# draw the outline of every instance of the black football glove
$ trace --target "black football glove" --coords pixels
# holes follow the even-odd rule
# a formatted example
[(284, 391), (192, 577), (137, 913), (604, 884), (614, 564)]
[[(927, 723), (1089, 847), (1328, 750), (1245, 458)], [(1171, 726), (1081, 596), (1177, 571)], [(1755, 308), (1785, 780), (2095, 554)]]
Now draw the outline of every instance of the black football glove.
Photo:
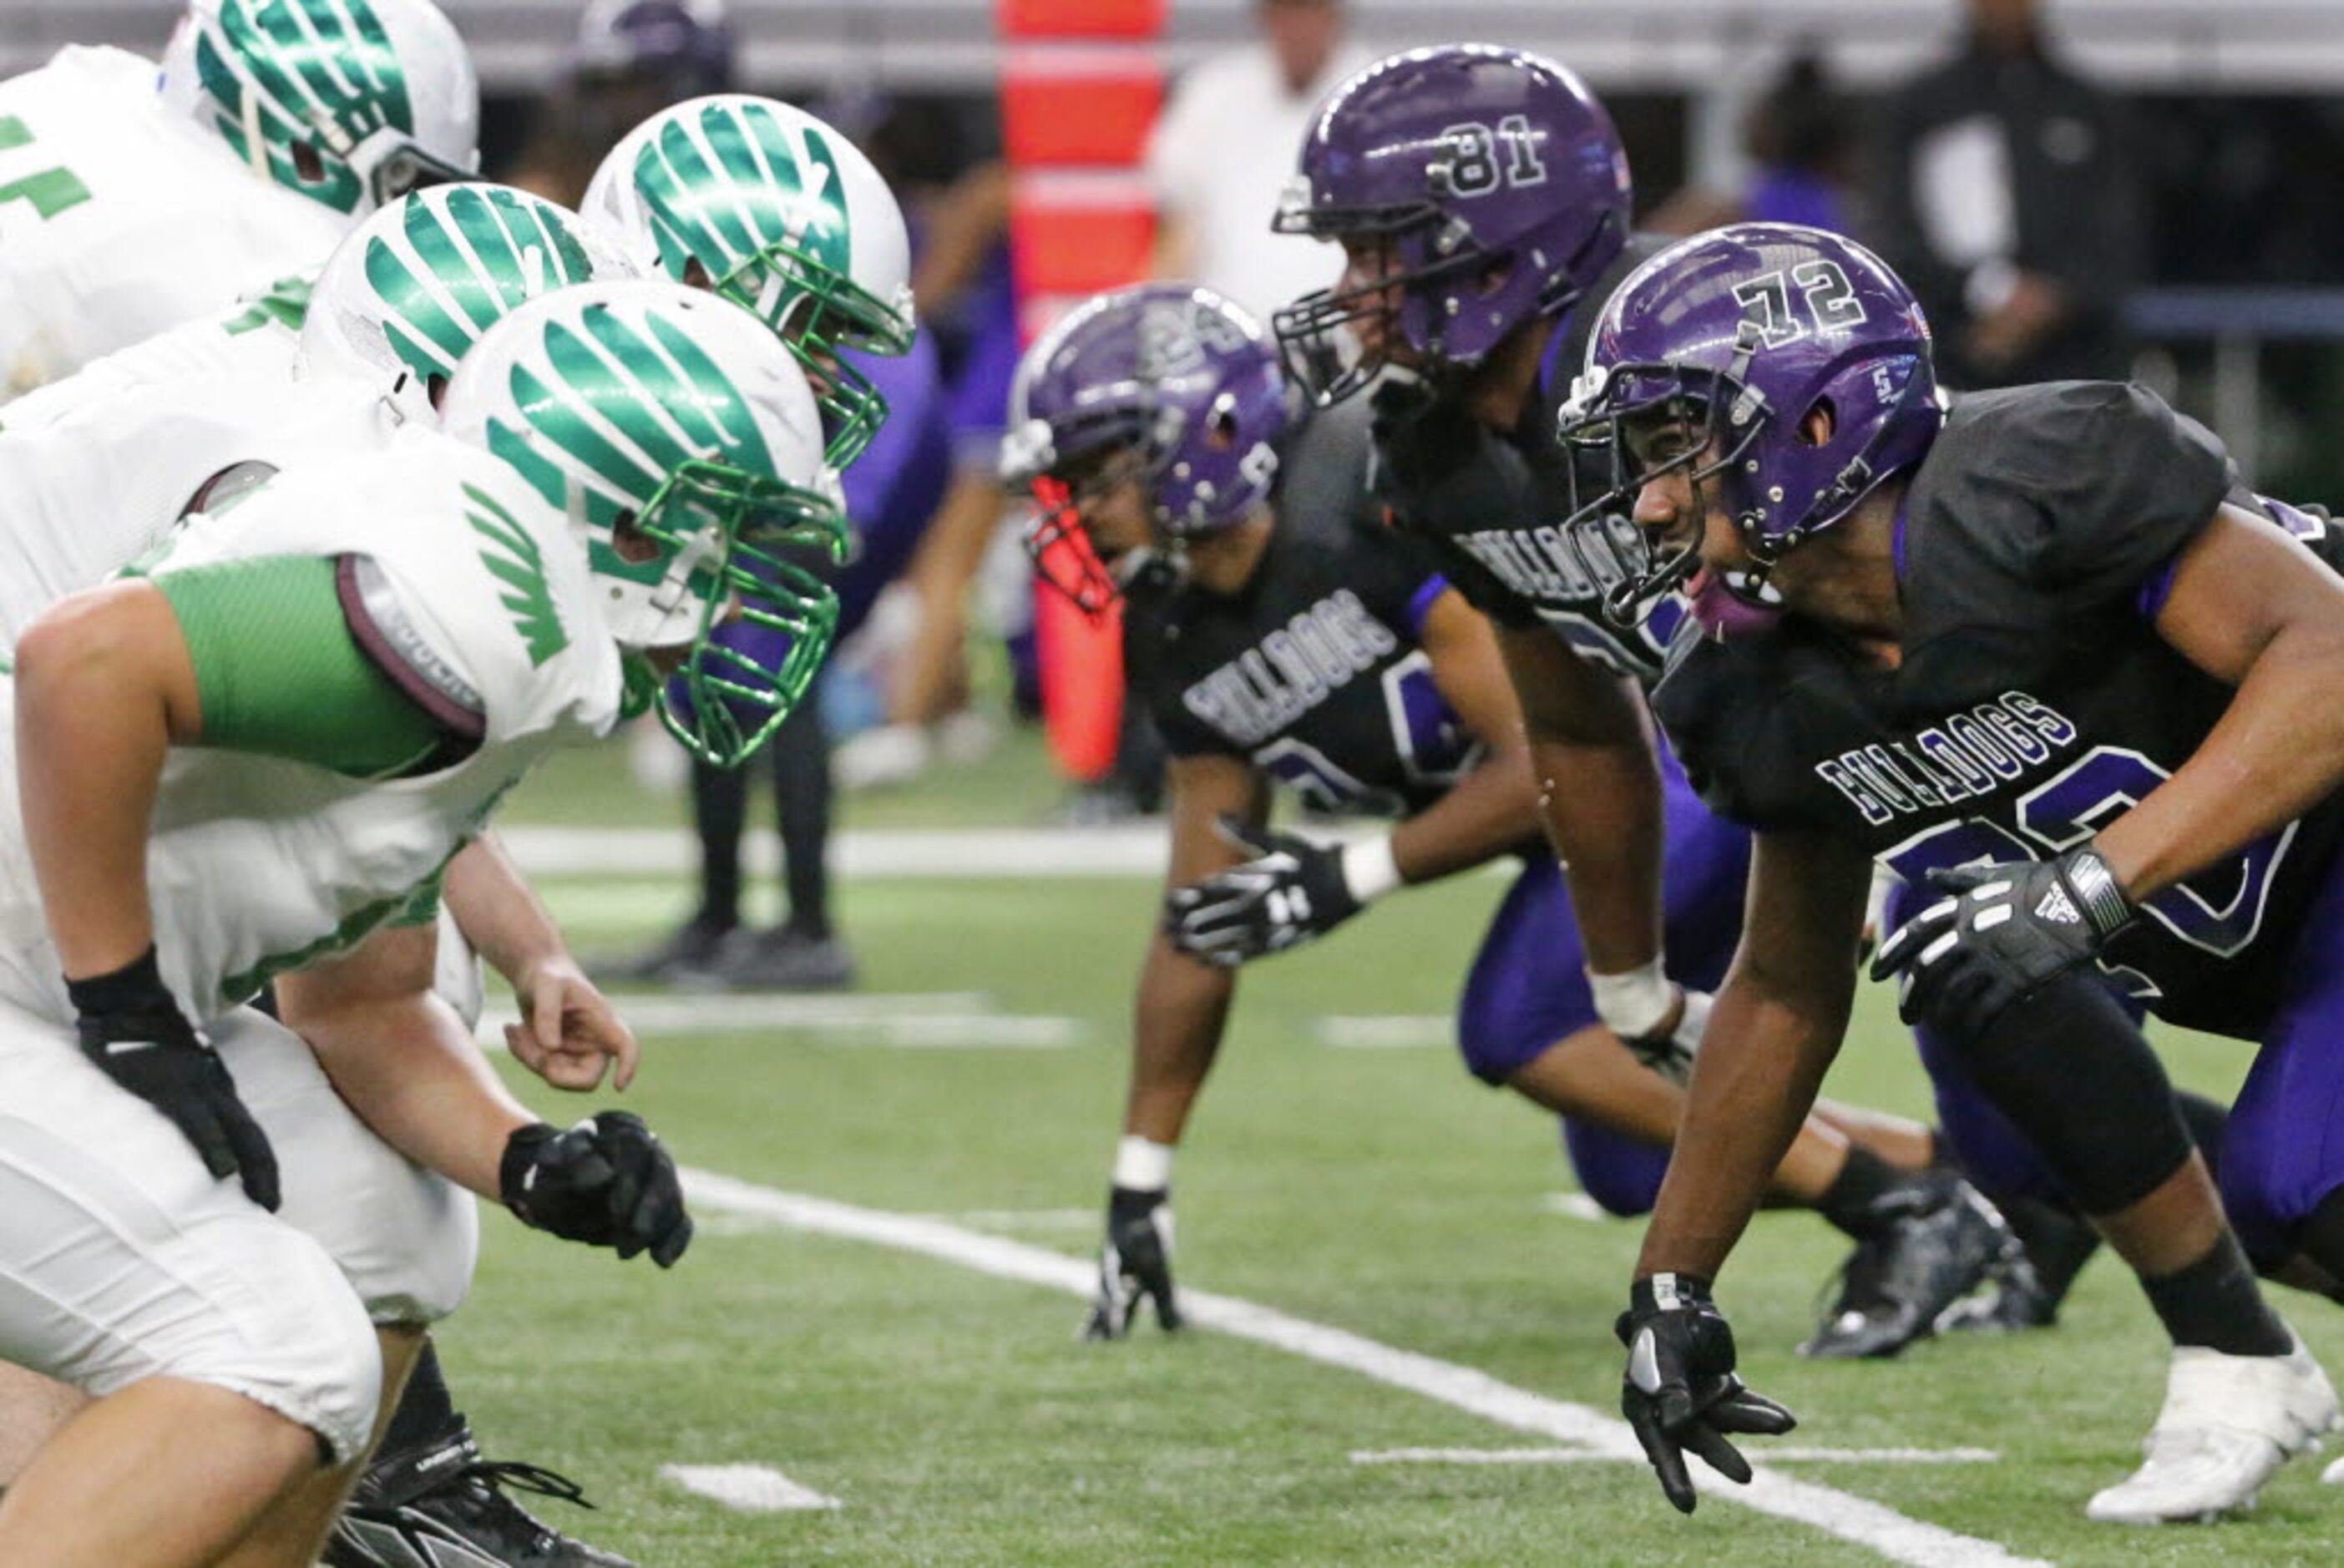
[(602, 1111), (563, 1132), (541, 1122), (514, 1131), (500, 1159), (500, 1182), (502, 1201), (522, 1222), (567, 1239), (614, 1249), (623, 1260), (647, 1251), (661, 1268), (672, 1268), (688, 1247), (693, 1232), (674, 1161), (640, 1117), (626, 1111)]
[(1253, 858), (1167, 895), (1165, 928), (1177, 949), (1225, 968), (1302, 945), (1333, 929), (1363, 907), (1347, 883), (1340, 844), (1320, 844), (1297, 834), (1255, 830), (1225, 814), (1217, 824), (1224, 839)]
[(76, 1011), (81, 1051), (116, 1083), (153, 1106), (174, 1123), (193, 1146), (214, 1178), (238, 1176), (248, 1198), (272, 1212), (280, 1203), (279, 1171), (267, 1137), (239, 1099), (231, 1075), (205, 1036), (187, 1021), (161, 979), (152, 946), (137, 960), (110, 974), (66, 983)]
[(1871, 965), (1873, 979), (1899, 976), (1900, 1015), (1906, 1023), (1926, 1023), (1959, 1034), (1975, 1034), (1991, 1025), (2003, 1012), (2057, 976), (2094, 961), (2107, 941), (2135, 920), (2136, 908), (2102, 857), (2088, 845), (2050, 860), (1930, 871), (1929, 883), (1951, 895), (1921, 913), (1884, 943)]
[(1614, 1330), (1628, 1351), (1621, 1404), (1671, 1504), (1690, 1515), (1698, 1501), (1683, 1455), (1692, 1452), (1730, 1481), (1747, 1484), (1753, 1472), (1726, 1434), (1780, 1435), (1795, 1428), (1795, 1418), (1783, 1406), (1747, 1389), (1734, 1373), (1735, 1349), (1730, 1327), (1711, 1299), (1708, 1281), (1688, 1274), (1659, 1274), (1634, 1283), (1630, 1308), (1618, 1318)]
[(1175, 1300), (1170, 1269), (1173, 1238), (1172, 1217), (1167, 1189), (1140, 1190), (1117, 1187), (1111, 1190), (1106, 1238), (1100, 1253), (1098, 1288), (1081, 1334), (1087, 1340), (1126, 1338), (1136, 1320), (1143, 1296), (1153, 1302), (1160, 1328), (1177, 1331), (1183, 1320)]

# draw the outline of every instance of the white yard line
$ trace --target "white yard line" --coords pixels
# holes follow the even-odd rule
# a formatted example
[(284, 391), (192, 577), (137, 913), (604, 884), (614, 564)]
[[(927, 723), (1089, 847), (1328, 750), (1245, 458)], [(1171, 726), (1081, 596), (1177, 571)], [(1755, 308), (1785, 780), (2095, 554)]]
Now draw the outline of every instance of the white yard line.
[[(1553, 1464), (1595, 1462), (1642, 1462), (1642, 1457), (1581, 1448), (1525, 1448), (1494, 1449), (1405, 1448), (1387, 1451), (1354, 1451), (1349, 1457), (1356, 1464), (1379, 1465), (1420, 1463), (1472, 1465)], [(1766, 1445), (1762, 1452), (1752, 1448), (1751, 1454), (1769, 1464), (1790, 1462), (1847, 1462), (1907, 1464), (1953, 1464), (1996, 1462), (2001, 1457), (1997, 1451), (1975, 1448), (1932, 1450), (1907, 1448), (1854, 1449)]]
[[(905, 1049), (1059, 1049), (1084, 1044), (1091, 1033), (1085, 1020), (1069, 1017), (1010, 1015), (995, 1012), (983, 993), (810, 996), (772, 993), (618, 993), (611, 997), (621, 1017), (642, 1035), (818, 1032), (827, 1046), (868, 1045)], [(502, 1010), (482, 1020), (476, 1036), (485, 1047), (502, 1048), (504, 1026), (514, 1015)]]
[[(1181, 1302), (1191, 1323), (1363, 1375), (1528, 1433), (1624, 1459), (1641, 1458), (1635, 1437), (1622, 1421), (1596, 1411), (1510, 1385), (1474, 1369), (1393, 1347), (1236, 1298), (1186, 1289)], [(755, 1215), (792, 1228), (912, 1251), (985, 1274), (1087, 1297), (1096, 1284), (1095, 1266), (1088, 1261), (925, 1218), (879, 1210), (756, 1185), (712, 1172), (689, 1170), (684, 1175), (691, 1200), (709, 1209)], [(1713, 1483), (1707, 1496), (1806, 1524), (1915, 1568), (2035, 1568), (1998, 1544), (1908, 1518), (1882, 1504), (1762, 1468), (1748, 1487)], [(1650, 1500), (1658, 1519), (1666, 1515), (1658, 1497)]]
[(1594, 1199), (1584, 1192), (1569, 1191), (1546, 1194), (1541, 1200), (1541, 1208), (1550, 1213), (1585, 1221), (1608, 1223), (1617, 1219)]
[(686, 1490), (742, 1512), (761, 1512), (838, 1509), (840, 1501), (794, 1482), (775, 1469), (757, 1464), (735, 1463), (708, 1466), (672, 1464), (662, 1465), (661, 1474)]

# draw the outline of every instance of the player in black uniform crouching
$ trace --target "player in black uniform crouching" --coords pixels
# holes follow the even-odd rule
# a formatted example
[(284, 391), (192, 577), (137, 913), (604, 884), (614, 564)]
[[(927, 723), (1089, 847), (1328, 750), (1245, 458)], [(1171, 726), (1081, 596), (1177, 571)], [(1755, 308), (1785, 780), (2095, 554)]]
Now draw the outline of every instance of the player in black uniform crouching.
[[(1904, 1016), (1936, 1031), (2137, 1273), (2175, 1346), (2167, 1398), (2138, 1472), (2091, 1499), (2091, 1518), (2137, 1522), (2202, 1517), (2238, 1504), (2337, 1418), (2329, 1380), (2259, 1294), (2254, 1270), (2334, 1293), (2344, 1270), (2344, 1142), (2330, 1130), (2344, 1093), (2344, 540), (2323, 520), (2242, 492), (2218, 440), (2137, 386), (2064, 382), (1945, 400), (1935, 382), (1926, 323), (1905, 286), (1860, 246), (1811, 229), (1749, 224), (1682, 242), (1641, 267), (1604, 308), (1563, 438), (1615, 461), (1620, 482), (1588, 515), (1630, 507), (1650, 546), (1651, 570), (1616, 605), (1683, 592), (1724, 635), (1679, 647), (1654, 705), (1702, 797), (1756, 833), (1748, 926), (1712, 1023), (1620, 1332), (1631, 1350), (1622, 1401), (1672, 1502), (1692, 1508), (1683, 1451), (1746, 1478), (1724, 1434), (1785, 1430), (1788, 1412), (1743, 1388), (1710, 1287), (1840, 1044), (1854, 990), (1849, 963), (1875, 856), (1934, 899), (1881, 947), (1874, 974), (1897, 977)], [(2259, 1042), (2260, 1053), (2230, 1116), (2216, 1181), (2188, 1138), (2160, 1065), (2126, 1009), (2127, 996), (2172, 1021)]]
[[(1581, 1186), (1612, 1213), (1647, 1212), (1663, 1168), (1703, 1010), (1632, 1051), (1601, 1022), (1559, 870), (1544, 845), (1519, 713), (1489, 625), (1425, 559), (1421, 544), (1380, 524), (1368, 491), (1365, 415), (1353, 409), (1293, 420), (1274, 346), (1258, 325), (1209, 291), (1160, 283), (1099, 297), (1068, 317), (1031, 350), (1015, 386), (1006, 467), (1038, 490), (1046, 508), (1031, 538), (1043, 574), (1093, 610), (1124, 601), (1127, 679), (1158, 723), (1171, 754), (1172, 840), (1167, 919), (1139, 976), (1133, 1076), (1090, 1333), (1119, 1338), (1146, 1296), (1167, 1329), (1179, 1321), (1169, 1273), (1169, 1178), (1174, 1148), (1218, 1047), (1239, 964), (1322, 936), (1386, 893), (1511, 855), (1523, 862), (1464, 988), (1459, 1034), (1470, 1067), (1559, 1113)], [(1856, 1239), (1876, 1289), (1858, 1323), (1832, 1325), (1845, 1353), (1893, 1353), (2015, 1242), (1965, 1181), (1935, 1166), (1930, 1130), (1895, 1118), (1827, 1106), (1797, 1132), (1768, 1186), (1773, 1201), (1814, 1208)], [(1715, 985), (1733, 946), (1735, 893), (1746, 872), (1746, 835), (1704, 812), (1678, 779), (1670, 792), (1670, 945), (1697, 986)], [(1323, 810), (1401, 817), (1396, 832), (1331, 845), (1266, 826), (1273, 784)]]

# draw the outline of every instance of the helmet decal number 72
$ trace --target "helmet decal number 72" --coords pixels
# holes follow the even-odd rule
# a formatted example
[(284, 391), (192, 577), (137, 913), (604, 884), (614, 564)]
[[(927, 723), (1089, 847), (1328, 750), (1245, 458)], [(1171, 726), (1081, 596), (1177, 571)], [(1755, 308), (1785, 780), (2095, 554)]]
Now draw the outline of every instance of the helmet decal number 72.
[(1868, 319), (1866, 310), (1843, 268), (1835, 261), (1811, 258), (1790, 269), (1766, 272), (1737, 286), (1733, 292), (1745, 309), (1745, 317), (1760, 328), (1766, 348), (1776, 349), (1805, 339), (1810, 334), (1793, 304), (1793, 290), (1803, 300), (1818, 333), (1854, 327)]

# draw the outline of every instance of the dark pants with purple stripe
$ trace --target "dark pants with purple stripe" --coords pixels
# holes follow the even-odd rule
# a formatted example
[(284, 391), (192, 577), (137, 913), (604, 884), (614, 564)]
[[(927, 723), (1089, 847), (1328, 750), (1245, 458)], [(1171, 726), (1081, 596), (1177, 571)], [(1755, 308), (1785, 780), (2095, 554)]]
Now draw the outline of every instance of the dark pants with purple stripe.
[[(1467, 1067), (1485, 1082), (1502, 1085), (1547, 1048), (1599, 1022), (1585, 974), (1585, 954), (1561, 871), (1551, 856), (1540, 855), (1524, 868), (1492, 920), (1466, 983), (1459, 1011), (1459, 1041)], [(1749, 860), (1749, 836), (1703, 808), (1672, 759), (1663, 754), (1665, 851), (1663, 875), (1664, 932), (1669, 974), (1681, 984), (1708, 991), (1721, 984), (1739, 939)], [(1669, 1149), (1571, 1118), (1561, 1118), (1563, 1142), (1581, 1189), (1607, 1211), (1622, 1216), (1644, 1215), (1652, 1208), (1669, 1158)]]

